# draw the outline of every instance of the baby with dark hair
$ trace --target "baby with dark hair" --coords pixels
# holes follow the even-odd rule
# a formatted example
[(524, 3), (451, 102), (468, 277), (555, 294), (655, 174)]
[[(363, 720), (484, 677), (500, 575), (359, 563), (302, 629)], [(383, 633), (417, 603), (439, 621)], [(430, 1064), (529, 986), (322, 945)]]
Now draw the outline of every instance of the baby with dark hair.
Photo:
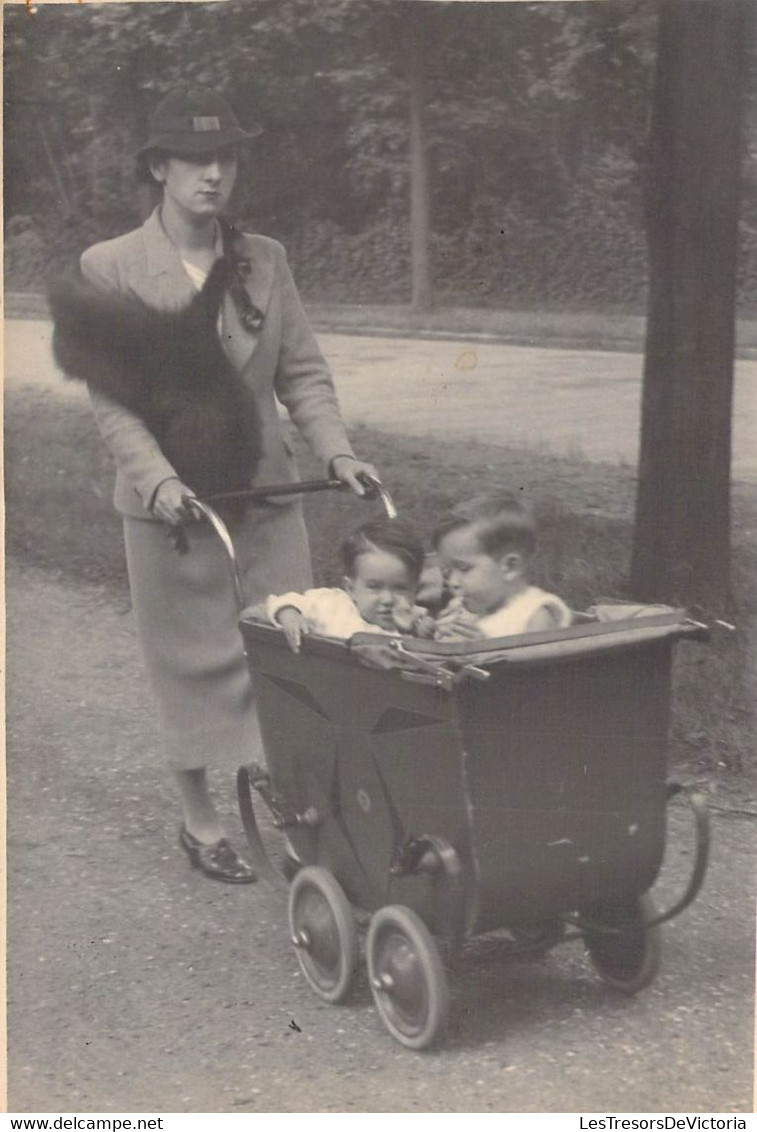
[(452, 600), (438, 619), (435, 636), (439, 639), (501, 637), (568, 627), (572, 613), (562, 599), (530, 584), (528, 577), (531, 559), (536, 547), (536, 524), (528, 508), (511, 493), (500, 492), (474, 498), (453, 508), (436, 526), (432, 538)]
[(347, 640), (359, 632), (403, 633), (418, 636), (432, 636), (433, 624), (425, 610), (413, 604), (424, 564), (424, 548), (410, 527), (396, 520), (378, 520), (364, 524), (347, 538), (340, 549), (344, 572), (342, 588), (316, 588), (303, 592), (269, 596), (266, 605), (267, 618), (282, 627), (292, 650), (299, 651), (302, 635), (310, 633)]

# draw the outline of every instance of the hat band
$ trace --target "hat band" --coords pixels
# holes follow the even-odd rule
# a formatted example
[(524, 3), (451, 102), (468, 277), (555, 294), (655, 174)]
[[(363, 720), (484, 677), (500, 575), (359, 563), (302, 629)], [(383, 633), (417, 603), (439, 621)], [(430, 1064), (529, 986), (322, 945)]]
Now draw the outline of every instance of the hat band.
[(197, 116), (192, 119), (192, 128), (194, 132), (199, 132), (220, 131), (221, 127), (219, 118), (215, 116)]
[(191, 116), (168, 120), (153, 124), (153, 131), (161, 134), (190, 132), (195, 133), (218, 132), (224, 130), (232, 130), (240, 128), (236, 120), (232, 119), (222, 121), (220, 116)]

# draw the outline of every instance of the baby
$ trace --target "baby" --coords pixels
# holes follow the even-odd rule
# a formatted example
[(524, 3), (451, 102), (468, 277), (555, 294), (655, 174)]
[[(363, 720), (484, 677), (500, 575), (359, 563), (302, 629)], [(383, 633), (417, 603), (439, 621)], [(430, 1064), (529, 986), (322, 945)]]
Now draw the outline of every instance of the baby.
[(437, 526), (432, 536), (452, 599), (437, 620), (435, 635), (437, 639), (500, 637), (567, 627), (571, 621), (571, 611), (560, 598), (529, 584), (528, 571), (536, 543), (536, 527), (530, 512), (517, 498), (507, 492), (478, 497), (455, 507)]
[(425, 636), (433, 634), (433, 623), (424, 609), (414, 606), (415, 595), (424, 565), (424, 550), (420, 541), (407, 526), (396, 520), (378, 520), (361, 525), (341, 546), (341, 556), (344, 569), (343, 588), (321, 588), (269, 597), (266, 604), (266, 612), (269, 619), (282, 627), (291, 649), (299, 651), (303, 634), (310, 633), (346, 639), (360, 632), (404, 633)]

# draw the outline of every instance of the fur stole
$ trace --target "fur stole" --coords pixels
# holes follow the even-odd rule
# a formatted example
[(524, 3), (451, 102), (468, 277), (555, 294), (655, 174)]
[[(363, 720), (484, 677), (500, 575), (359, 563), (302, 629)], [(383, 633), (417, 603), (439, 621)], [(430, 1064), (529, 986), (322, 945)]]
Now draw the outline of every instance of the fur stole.
[(55, 280), (48, 289), (50, 308), (54, 322), (53, 353), (57, 364), (68, 377), (83, 380), (141, 418), (182, 481), (200, 497), (249, 488), (260, 454), (260, 427), (252, 393), (223, 350), (216, 327), (222, 299), (236, 269), (232, 259), (226, 255), (215, 262), (201, 291), (182, 310), (159, 311), (136, 297), (118, 295), (95, 286), (79, 276)]

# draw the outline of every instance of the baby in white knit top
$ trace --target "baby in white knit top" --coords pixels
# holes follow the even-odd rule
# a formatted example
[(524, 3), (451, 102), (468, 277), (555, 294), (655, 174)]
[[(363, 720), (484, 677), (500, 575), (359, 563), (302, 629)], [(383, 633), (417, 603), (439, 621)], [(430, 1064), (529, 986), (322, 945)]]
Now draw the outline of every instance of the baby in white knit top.
[(528, 583), (528, 569), (536, 544), (536, 527), (532, 515), (519, 499), (509, 493), (493, 493), (456, 506), (435, 528), (431, 539), (453, 598), (437, 620), (435, 635), (440, 640), (461, 638), (502, 637), (567, 627), (571, 622), (572, 614), (562, 599)]
[(303, 592), (269, 596), (266, 605), (267, 618), (283, 628), (291, 649), (299, 651), (303, 634), (309, 633), (347, 639), (360, 632), (402, 633), (429, 637), (433, 631), (433, 623), (425, 609), (414, 605), (414, 601), (424, 563), (424, 548), (412, 530), (397, 520), (378, 520), (361, 525), (341, 546), (341, 555), (344, 572), (342, 588), (316, 588)]

